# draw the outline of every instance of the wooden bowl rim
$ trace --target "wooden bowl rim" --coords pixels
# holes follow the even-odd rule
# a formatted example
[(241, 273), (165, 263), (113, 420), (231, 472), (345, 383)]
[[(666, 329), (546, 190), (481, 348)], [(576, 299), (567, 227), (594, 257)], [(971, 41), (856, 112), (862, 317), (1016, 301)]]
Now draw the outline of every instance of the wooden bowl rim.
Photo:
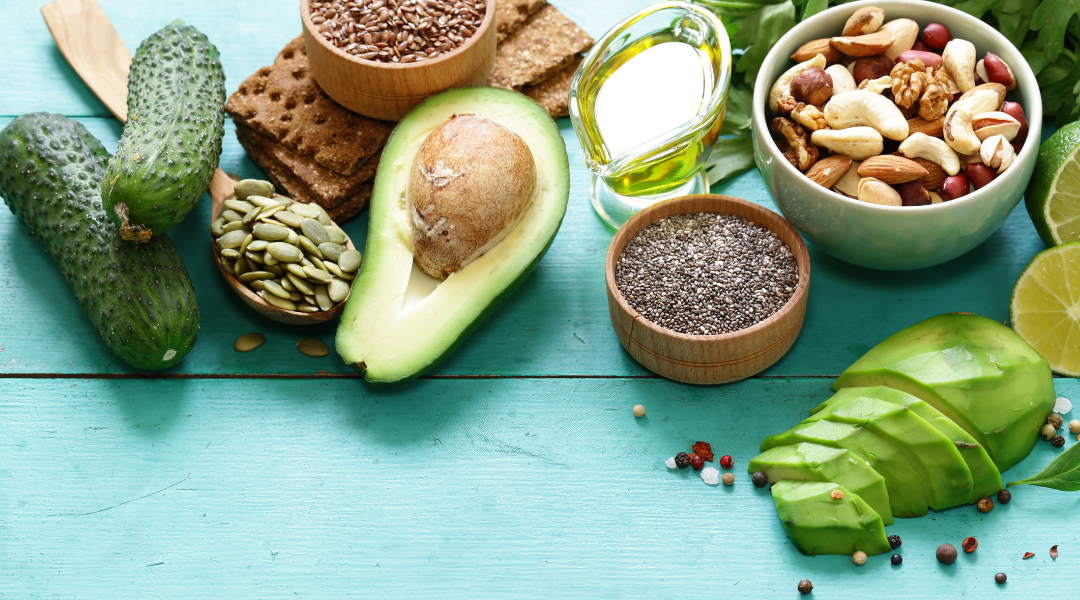
[[(605, 262), (606, 280), (608, 291), (619, 307), (635, 322), (658, 334), (674, 339), (694, 343), (706, 343), (729, 342), (754, 336), (772, 327), (803, 302), (804, 297), (808, 294), (811, 266), (807, 248), (798, 231), (782, 216), (767, 208), (744, 199), (725, 195), (709, 194), (694, 194), (680, 197), (656, 203), (632, 216), (618, 231), (609, 246)], [(768, 318), (749, 327), (728, 333), (712, 335), (693, 335), (680, 333), (663, 327), (650, 321), (630, 306), (615, 283), (615, 267), (618, 257), (632, 236), (624, 232), (636, 227), (638, 232), (663, 217), (657, 217), (660, 207), (671, 207), (675, 209), (669, 216), (676, 214), (691, 214), (695, 212), (708, 212), (720, 214), (733, 214), (719, 210), (712, 210), (707, 207), (700, 210), (678, 211), (684, 205), (688, 205), (698, 200), (714, 203), (720, 201), (732, 202), (760, 215), (772, 215), (779, 219), (780, 228), (796, 242), (794, 247), (788, 244), (795, 257), (800, 277), (795, 291), (785, 304)], [(780, 232), (757, 219), (748, 219), (779, 234)], [(622, 244), (616, 255), (616, 245)]]
[[(289, 324), (312, 324), (330, 321), (340, 316), (348, 299), (351, 295), (352, 289), (351, 285), (347, 296), (328, 311), (322, 311), (315, 313), (307, 313), (282, 309), (267, 302), (234, 275), (225, 270), (221, 260), (221, 256), (216, 247), (213, 234), (210, 232), (211, 244), (211, 250), (219, 271), (236, 294), (252, 307), (256, 304), (272, 313), (287, 316), (287, 320), (278, 319), (263, 311), (257, 311), (266, 316), (278, 322)], [(220, 213), (224, 211), (224, 200), (215, 212), (212, 208), (211, 222), (217, 219)], [(346, 234), (346, 248), (356, 250), (351, 238)], [(301, 203), (296, 200), (274, 192), (273, 198), (285, 198), (290, 200), (294, 203)], [(332, 224), (336, 227), (341, 228), (335, 221), (331, 219)], [(229, 195), (225, 200), (236, 197), (234, 193)]]
[(409, 63), (387, 63), (359, 58), (340, 49), (326, 41), (311, 20), (310, 0), (301, 0), (301, 14), (304, 27), (311, 37), (333, 54), (354, 64), (365, 68), (399, 70), (441, 65), (446, 61), (455, 59), (462, 55), (465, 51), (480, 41), (487, 30), (495, 22), (495, 0), (486, 0), (484, 17), (479, 27), (465, 43), (446, 55), (433, 59)]

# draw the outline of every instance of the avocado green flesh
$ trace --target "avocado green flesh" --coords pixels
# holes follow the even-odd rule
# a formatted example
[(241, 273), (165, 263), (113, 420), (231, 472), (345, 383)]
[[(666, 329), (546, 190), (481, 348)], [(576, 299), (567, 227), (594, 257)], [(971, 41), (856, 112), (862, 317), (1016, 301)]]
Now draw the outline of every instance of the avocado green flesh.
[(1012, 330), (993, 320), (974, 315), (948, 314), (934, 317), (903, 330), (881, 342), (845, 371), (833, 385), (834, 389), (882, 385), (909, 393), (928, 403), (965, 430), (983, 447), (1000, 472), (1006, 471), (1028, 455), (1036, 442), (1039, 429), (1054, 406), (1055, 396), (1051, 370), (1047, 362)]
[(819, 420), (806, 423), (802, 423), (788, 431), (766, 438), (761, 447), (762, 451), (779, 446), (810, 442), (836, 448), (844, 448), (866, 461), (885, 479), (892, 515), (899, 518), (907, 518), (923, 516), (928, 512), (929, 504), (928, 492), (919, 473), (911, 464), (904, 452), (892, 442), (863, 427), (824, 420)]
[(172, 24), (156, 32), (143, 41), (132, 59), (127, 98), (128, 118), (115, 155), (110, 161), (103, 181), (102, 198), (106, 212), (116, 224), (123, 225), (115, 210), (118, 203), (127, 206), (129, 224), (150, 230), (153, 235), (164, 233), (179, 223), (198, 203), (213, 177), (222, 149), (225, 95), (224, 74), (217, 50), (202, 33), (189, 26)]
[[(782, 480), (772, 485), (772, 494), (778, 514), (795, 546), (805, 555), (836, 554), (849, 556), (860, 550), (869, 555), (881, 554), (891, 549), (882, 520), (878, 513), (858, 495), (835, 483)], [(842, 498), (832, 498), (833, 490), (843, 493)]]
[(882, 397), (894, 397), (903, 393), (888, 388), (875, 387), (871, 388), (847, 388), (838, 392), (824, 404), (824, 408), (803, 421), (806, 423), (821, 419), (864, 427), (895, 444), (906, 456), (919, 473), (929, 493), (930, 508), (941, 510), (968, 503), (972, 494), (973, 483), (970, 471), (956, 447), (952, 442), (918, 415), (903, 405), (883, 400)]
[(803, 443), (795, 445), (775, 447), (763, 453), (750, 461), (748, 469), (749, 473), (764, 472), (771, 483), (786, 480), (832, 482), (844, 487), (860, 497), (878, 513), (885, 525), (891, 525), (893, 521), (887, 489), (883, 477), (874, 470), (869, 463), (847, 450), (810, 443)]
[(119, 229), (104, 212), (100, 195), (102, 177), (109, 155), (102, 145), (80, 124), (58, 115), (38, 113), (19, 116), (0, 132), (0, 193), (13, 213), (35, 235), (56, 262), (87, 316), (108, 347), (130, 365), (143, 369), (164, 369), (180, 361), (194, 346), (199, 326), (199, 311), (190, 277), (169, 236), (158, 236), (141, 245), (122, 240)]
[[(516, 92), (493, 88), (460, 88), (444, 92), (425, 101), (401, 121), (386, 144), (374, 185), (364, 263), (357, 277), (338, 328), (335, 346), (342, 359), (372, 382), (395, 382), (415, 377), (444, 358), (525, 279), (550, 245), (565, 213), (569, 192), (568, 158), (561, 134), (548, 113), (533, 101)], [(531, 150), (536, 166), (536, 192), (525, 215), (503, 240), (474, 261), (439, 282), (413, 267), (412, 228), (405, 201), (412, 160), (428, 134), (455, 114), (472, 114), (491, 119), (522, 137)]]

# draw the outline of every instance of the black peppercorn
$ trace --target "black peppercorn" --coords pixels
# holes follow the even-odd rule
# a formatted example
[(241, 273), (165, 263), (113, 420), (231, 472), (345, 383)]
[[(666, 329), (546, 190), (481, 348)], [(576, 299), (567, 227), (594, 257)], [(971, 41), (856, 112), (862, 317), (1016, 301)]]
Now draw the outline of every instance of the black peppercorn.
[(1051, 444), (1055, 447), (1059, 448), (1064, 446), (1065, 441), (1063, 435), (1055, 435), (1051, 440)]
[(765, 473), (759, 471), (752, 474), (752, 482), (755, 487), (760, 488), (764, 487), (768, 483), (768, 479)]
[(1006, 574), (1004, 573), (997, 573), (994, 578), (996, 583), (1000, 584), (1004, 584), (1006, 582), (1007, 578)]
[(952, 544), (941, 544), (936, 551), (936, 557), (939, 562), (943, 564), (950, 565), (956, 561), (957, 557), (957, 550)]
[(899, 565), (902, 563), (903, 559), (901, 555), (899, 554), (893, 554), (890, 559), (892, 565)]
[(997, 497), (999, 503), (1005, 505), (1003, 504), (1008, 504), (1011, 500), (1011, 493), (1008, 489), (1003, 489), (998, 492)]
[(887, 539), (892, 549), (896, 549), (902, 545), (901, 537), (897, 535), (889, 535)]
[(798, 590), (802, 595), (806, 595), (811, 593), (813, 586), (809, 580), (805, 579), (798, 582)]
[(679, 452), (675, 457), (675, 462), (678, 468), (685, 468), (689, 466), (691, 461), (689, 455), (685, 452)]

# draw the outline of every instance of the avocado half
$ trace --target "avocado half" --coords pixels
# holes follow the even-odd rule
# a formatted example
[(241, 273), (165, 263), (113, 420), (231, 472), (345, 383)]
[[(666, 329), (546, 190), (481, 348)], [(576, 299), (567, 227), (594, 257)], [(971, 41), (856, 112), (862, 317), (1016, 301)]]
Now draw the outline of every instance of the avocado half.
[[(569, 195), (569, 171), (567, 151), (559, 129), (546, 110), (521, 93), (496, 88), (475, 87), (453, 89), (431, 97), (411, 112), (397, 125), (385, 146), (375, 180), (363, 266), (356, 279), (336, 334), (336, 349), (343, 360), (371, 382), (392, 383), (416, 377), (445, 358), (526, 279), (548, 249), (564, 217)], [(416, 153), (429, 134), (455, 115), (480, 115), (509, 129), (527, 142), (536, 165), (536, 183), (533, 200), (523, 217), (497, 245), (441, 282), (425, 273), (414, 263), (413, 238), (406, 201), (409, 176)]]

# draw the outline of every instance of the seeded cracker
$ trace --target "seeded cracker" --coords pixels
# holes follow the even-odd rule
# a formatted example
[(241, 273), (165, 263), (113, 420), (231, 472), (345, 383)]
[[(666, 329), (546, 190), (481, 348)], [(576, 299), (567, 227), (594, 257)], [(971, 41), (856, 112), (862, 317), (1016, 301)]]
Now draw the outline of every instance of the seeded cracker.
[(496, 0), (496, 14), (497, 40), (500, 43), (520, 27), (528, 18), (546, 4), (546, 0)]
[(489, 85), (517, 90), (526, 85), (537, 85), (561, 72), (573, 62), (576, 56), (591, 48), (595, 40), (552, 5), (545, 5), (525, 22), (522, 26), (497, 47), (494, 71), (488, 81)]
[(569, 93), (571, 82), (578, 67), (582, 61), (582, 57), (578, 56), (567, 68), (546, 81), (534, 86), (528, 85), (523, 87), (522, 92), (534, 100), (549, 112), (553, 118), (569, 116)]
[(302, 36), (294, 39), (282, 50), (272, 66), (262, 68), (243, 82), (224, 107), (233, 120), (279, 142), (304, 156), (312, 156), (318, 163), (343, 175), (352, 175), (381, 148), (392, 129), (393, 123), (375, 120), (353, 113), (337, 104), (318, 87), (308, 70), (308, 62)]

